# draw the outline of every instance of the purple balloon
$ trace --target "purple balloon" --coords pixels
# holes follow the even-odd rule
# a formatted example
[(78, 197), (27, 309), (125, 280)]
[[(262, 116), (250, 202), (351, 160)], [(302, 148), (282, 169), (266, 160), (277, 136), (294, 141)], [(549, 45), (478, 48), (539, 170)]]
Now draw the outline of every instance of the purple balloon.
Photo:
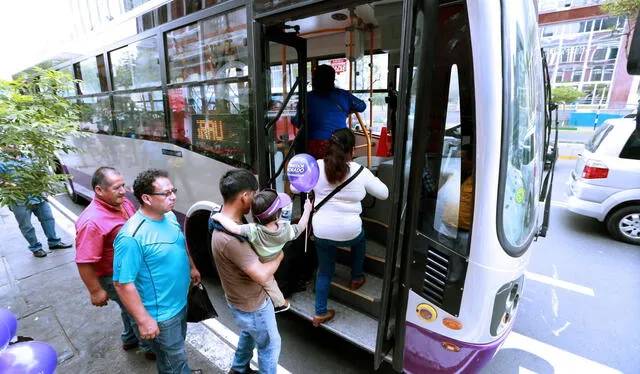
[[(9, 330), (10, 340), (14, 337), (17, 331), (17, 327), (18, 325), (16, 316), (9, 310), (5, 308), (0, 308), (0, 321), (5, 323)], [(1, 339), (0, 344), (1, 346)]]
[[(0, 351), (1, 351), (5, 349), (12, 338), (9, 328), (5, 322), (1, 320), (0, 321)], [(1, 371), (0, 371), (1, 374), (3, 372)]]
[(32, 341), (13, 344), (0, 353), (0, 373), (23, 374), (54, 374), (57, 364), (57, 352), (52, 346), (44, 342)]
[(308, 154), (302, 153), (294, 156), (289, 162), (287, 168), (287, 175), (290, 182), (296, 189), (302, 192), (309, 192), (316, 186), (319, 176), (319, 168), (317, 162), (314, 157)]

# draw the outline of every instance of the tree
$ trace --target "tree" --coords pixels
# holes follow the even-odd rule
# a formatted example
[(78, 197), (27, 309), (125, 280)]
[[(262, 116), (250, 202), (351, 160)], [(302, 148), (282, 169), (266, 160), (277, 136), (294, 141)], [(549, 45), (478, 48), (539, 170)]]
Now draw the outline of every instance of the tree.
[(601, 8), (604, 12), (613, 16), (624, 16), (630, 18), (635, 18), (640, 11), (640, 0), (614, 0), (606, 3), (601, 6)]
[(54, 70), (35, 69), (32, 73), (27, 73), (11, 81), (0, 80), (0, 163), (15, 161), (18, 156), (23, 162), (14, 163), (13, 169), (0, 175), (0, 206), (6, 205), (12, 208), (18, 203), (28, 201), (28, 197), (56, 193), (62, 190), (63, 182), (67, 179), (67, 175), (55, 175), (49, 171), (57, 169), (56, 153), (66, 153), (75, 149), (66, 142), (73, 136), (80, 136), (77, 125), (79, 110), (76, 105), (59, 94), (73, 84), (72, 77)]
[(564, 105), (575, 102), (577, 100), (585, 96), (585, 93), (573, 87), (566, 86), (557, 87), (552, 90), (552, 101), (557, 104), (563, 104), (563, 111), (564, 109)]

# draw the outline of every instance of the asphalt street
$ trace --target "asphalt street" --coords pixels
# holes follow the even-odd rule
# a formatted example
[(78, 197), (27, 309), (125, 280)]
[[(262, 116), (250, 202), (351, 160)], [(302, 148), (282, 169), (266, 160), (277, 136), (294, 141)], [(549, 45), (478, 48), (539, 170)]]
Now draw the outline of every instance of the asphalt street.
[[(637, 373), (640, 366), (640, 356), (636, 354), (640, 349), (640, 321), (636, 318), (640, 313), (640, 299), (637, 291), (640, 287), (640, 248), (615, 241), (610, 238), (603, 224), (595, 220), (570, 213), (564, 205), (564, 183), (576, 161), (560, 159), (557, 164), (555, 177), (550, 227), (547, 237), (540, 239), (531, 246), (532, 253), (525, 288), (513, 331), (502, 348), (483, 373), (491, 373)], [(285, 313), (277, 317), (283, 343), (280, 365), (292, 373), (372, 373), (372, 355), (321, 329), (314, 329), (311, 324), (290, 313)], [(237, 333), (228, 308), (217, 302), (220, 323)], [(221, 301), (221, 291), (218, 280), (207, 279), (206, 284), (213, 299)], [(76, 214), (83, 209), (82, 205), (74, 204), (63, 195), (57, 199)], [(380, 372), (392, 373), (387, 364)]]

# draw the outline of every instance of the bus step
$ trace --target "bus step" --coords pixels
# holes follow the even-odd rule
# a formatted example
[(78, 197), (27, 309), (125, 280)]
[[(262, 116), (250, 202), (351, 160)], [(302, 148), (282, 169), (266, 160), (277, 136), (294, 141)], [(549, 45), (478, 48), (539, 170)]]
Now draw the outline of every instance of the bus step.
[[(349, 307), (335, 300), (329, 300), (328, 307), (336, 311), (336, 316), (331, 320), (319, 326), (331, 332), (372, 353), (375, 351), (376, 337), (378, 325), (378, 321), (370, 316)], [(289, 297), (292, 312), (310, 321), (312, 320), (315, 313), (315, 294), (310, 287), (308, 290), (296, 293)]]
[(379, 317), (380, 313), (380, 305), (383, 282), (383, 280), (371, 274), (366, 274), (366, 281), (364, 285), (357, 290), (351, 290), (349, 286), (351, 278), (351, 268), (341, 264), (336, 264), (336, 269), (330, 289), (330, 295), (335, 299), (358, 310), (362, 311), (374, 317)]
[[(380, 277), (384, 277), (385, 255), (386, 250), (384, 246), (374, 241), (366, 239), (366, 250), (364, 268), (365, 272), (373, 274)], [(337, 262), (350, 265), (351, 263), (351, 248), (339, 247), (339, 250), (337, 254)]]

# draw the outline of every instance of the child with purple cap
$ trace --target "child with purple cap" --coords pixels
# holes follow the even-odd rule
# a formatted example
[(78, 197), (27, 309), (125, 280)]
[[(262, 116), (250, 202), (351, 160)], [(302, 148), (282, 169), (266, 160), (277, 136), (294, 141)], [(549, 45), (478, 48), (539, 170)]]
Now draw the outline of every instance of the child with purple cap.
[[(288, 241), (294, 240), (306, 229), (313, 206), (309, 200), (305, 201), (303, 214), (297, 224), (292, 224), (287, 221), (279, 221), (282, 209), (291, 203), (291, 198), (285, 193), (279, 193), (271, 189), (264, 189), (256, 194), (253, 199), (251, 210), (256, 223), (252, 223), (240, 225), (229, 218), (219, 213), (214, 214), (211, 218), (217, 221), (228, 231), (233, 234), (245, 236), (251, 244), (263, 263), (275, 259)], [(276, 313), (285, 311), (290, 308), (289, 302), (285, 299), (277, 284), (274, 277), (271, 278), (263, 287), (272, 300)]]

